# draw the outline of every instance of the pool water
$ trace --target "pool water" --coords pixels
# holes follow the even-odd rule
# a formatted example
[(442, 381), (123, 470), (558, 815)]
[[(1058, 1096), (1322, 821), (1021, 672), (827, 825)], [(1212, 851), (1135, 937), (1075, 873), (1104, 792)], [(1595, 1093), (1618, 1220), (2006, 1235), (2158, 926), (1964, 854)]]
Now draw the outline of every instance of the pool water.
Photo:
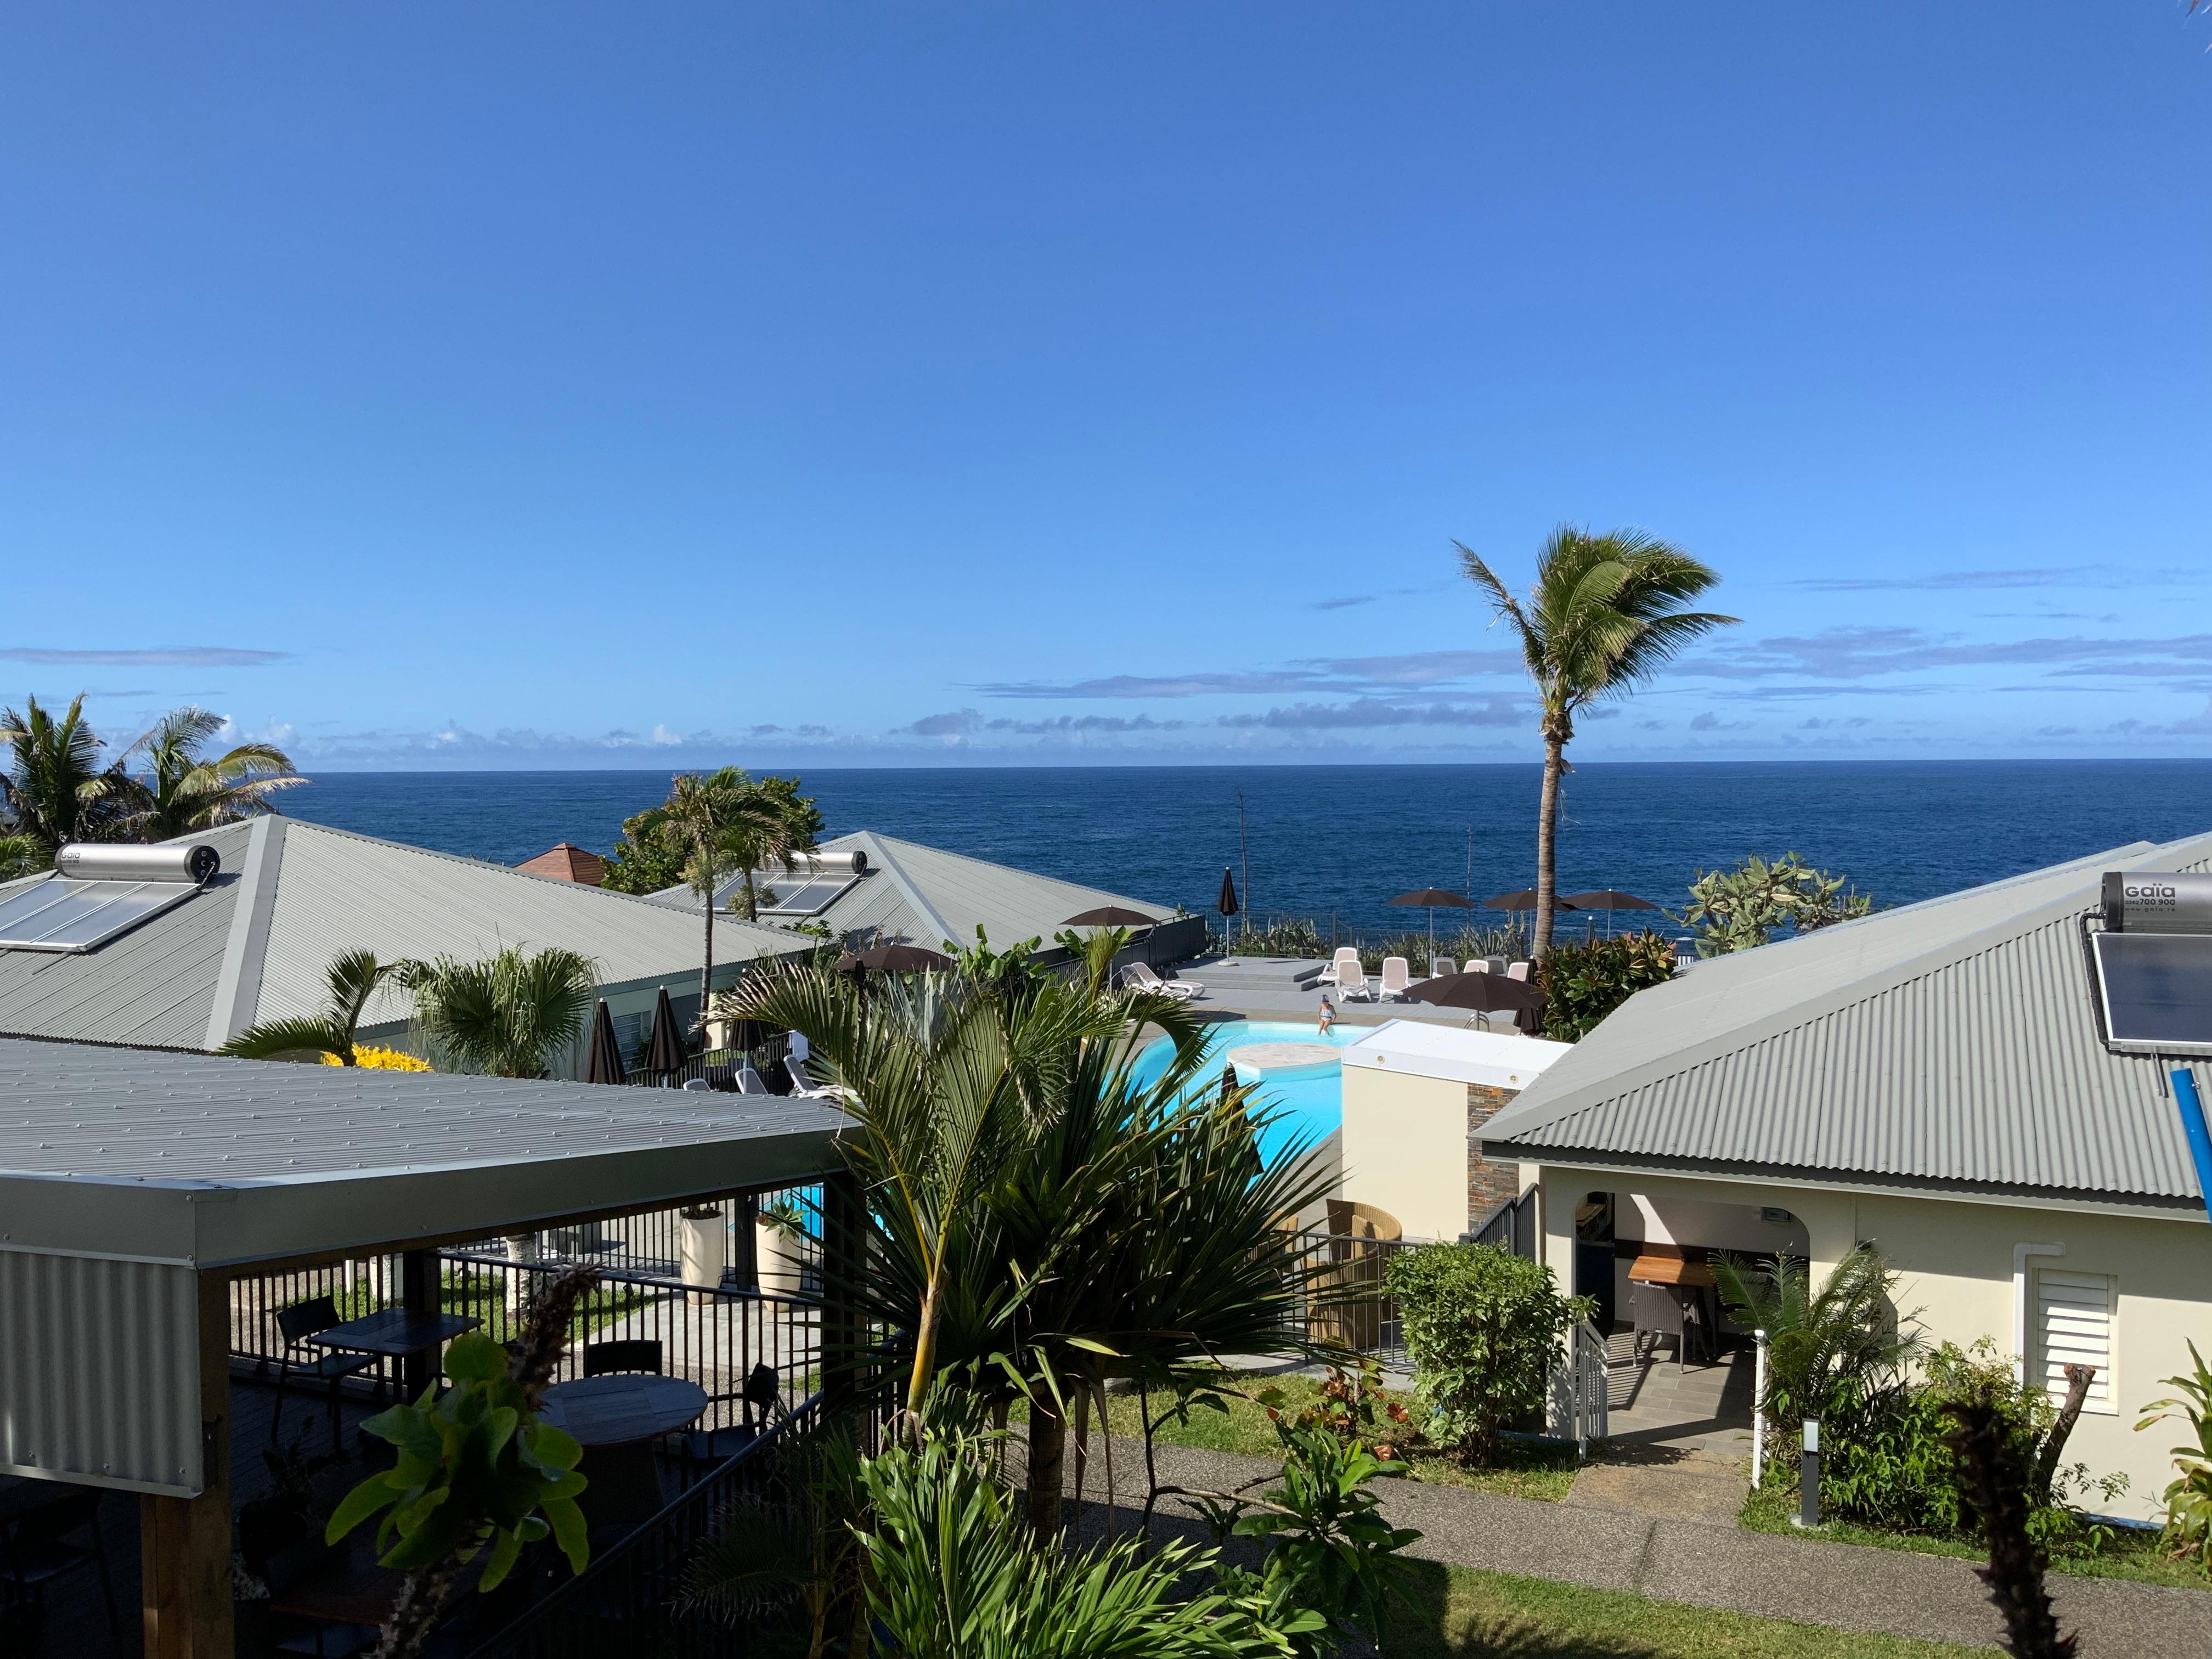
[[(1338, 1063), (1324, 1062), (1261, 1073), (1255, 1100), (1277, 1110), (1280, 1116), (1261, 1134), (1262, 1159), (1272, 1162), (1295, 1139), (1311, 1145), (1341, 1127), (1341, 1074)], [(1370, 1028), (1338, 1025), (1326, 1037), (1316, 1033), (1313, 1022), (1231, 1021), (1212, 1027), (1198, 1083), (1200, 1091), (1217, 1088), (1230, 1051), (1268, 1043), (1320, 1044), (1340, 1050), (1369, 1032)], [(1138, 1057), (1135, 1073), (1139, 1082), (1151, 1083), (1164, 1072), (1173, 1053), (1173, 1043), (1164, 1036), (1149, 1044)], [(1240, 1080), (1253, 1080), (1241, 1066)]]

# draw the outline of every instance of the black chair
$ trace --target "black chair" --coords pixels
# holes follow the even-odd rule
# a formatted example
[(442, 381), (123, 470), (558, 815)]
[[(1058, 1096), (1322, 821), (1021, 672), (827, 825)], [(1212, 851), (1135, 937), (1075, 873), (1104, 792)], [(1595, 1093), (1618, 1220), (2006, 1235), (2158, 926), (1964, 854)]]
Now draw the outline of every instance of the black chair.
[(333, 1449), (342, 1449), (339, 1389), (343, 1378), (375, 1368), (380, 1363), (376, 1356), (336, 1350), (305, 1349), (305, 1339), (343, 1322), (331, 1296), (325, 1295), (294, 1304), (278, 1311), (277, 1321), (284, 1345), (270, 1431), (271, 1444), (279, 1439), (284, 1395), (289, 1376), (295, 1371), (328, 1383), (328, 1406)]
[(661, 1374), (664, 1370), (663, 1344), (659, 1340), (630, 1339), (585, 1345), (581, 1366), (584, 1377), (623, 1373)]
[(755, 1366), (738, 1395), (746, 1408), (744, 1422), (711, 1430), (690, 1430), (682, 1436), (682, 1453), (687, 1466), (718, 1463), (743, 1451), (760, 1437), (778, 1417), (787, 1418), (790, 1413), (781, 1395), (781, 1380), (775, 1370), (763, 1363)]
[(113, 1649), (120, 1650), (121, 1629), (99, 1521), (104, 1493), (98, 1490), (80, 1488), (19, 1514), (5, 1544), (0, 1546), (0, 1574), (20, 1602), (27, 1592), (36, 1620), (43, 1620), (45, 1585), (88, 1566), (97, 1567)]

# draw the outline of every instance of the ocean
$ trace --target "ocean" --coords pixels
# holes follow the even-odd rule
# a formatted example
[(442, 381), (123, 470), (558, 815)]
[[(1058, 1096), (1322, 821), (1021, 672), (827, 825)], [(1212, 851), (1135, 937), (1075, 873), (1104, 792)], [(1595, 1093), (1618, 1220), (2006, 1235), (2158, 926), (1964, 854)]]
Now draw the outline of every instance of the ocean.
[[(1430, 885), (1483, 896), (1533, 884), (1538, 766), (1493, 765), (824, 769), (803, 774), (833, 833), (869, 829), (1152, 902), (1209, 910), (1231, 866), (1248, 912), (1306, 915), (1363, 930), (1425, 927), (1427, 912), (1385, 907), (1391, 894)], [(2164, 841), (2212, 829), (2212, 761), (2095, 761), (1588, 763), (1567, 778), (1561, 830), (1561, 890), (1614, 887), (1678, 909), (1697, 871), (1794, 850), (1891, 907), (2136, 841)], [(299, 818), (512, 865), (564, 841), (604, 852), (619, 835), (622, 819), (665, 796), (664, 772), (326, 773), (280, 799)]]

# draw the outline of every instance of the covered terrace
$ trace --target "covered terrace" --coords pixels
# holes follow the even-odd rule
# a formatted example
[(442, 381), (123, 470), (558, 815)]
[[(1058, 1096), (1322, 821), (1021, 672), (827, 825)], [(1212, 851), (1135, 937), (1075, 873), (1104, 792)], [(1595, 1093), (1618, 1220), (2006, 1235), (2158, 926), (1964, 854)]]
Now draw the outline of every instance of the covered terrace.
[[(416, 1390), (435, 1374), (438, 1332), (474, 1323), (497, 1335), (537, 1279), (580, 1260), (608, 1268), (563, 1373), (577, 1377), (586, 1343), (621, 1338), (650, 1344), (650, 1364), (706, 1401), (685, 1423), (708, 1467), (762, 1423), (763, 1365), (785, 1409), (819, 1390), (823, 1350), (842, 1340), (798, 1267), (774, 1278), (752, 1260), (752, 1201), (765, 1192), (802, 1192), (833, 1229), (856, 1216), (833, 1146), (841, 1116), (817, 1102), (248, 1061), (0, 1037), (0, 1553), (38, 1534), (57, 1502), (97, 1513), (62, 1542), (81, 1551), (107, 1544), (100, 1569), (53, 1585), (42, 1618), (11, 1591), (0, 1648), (60, 1653), (127, 1649), (130, 1607), (113, 1645), (100, 1586), (138, 1578), (137, 1620), (149, 1659), (231, 1659), (234, 1649), (232, 1565), (236, 1499), (270, 1485), (261, 1453), (283, 1431), (319, 1457), (329, 1453), (325, 1382), (294, 1376), (277, 1424), (276, 1373), (332, 1350), (293, 1341), (279, 1314), (325, 1296), (345, 1319), (378, 1313), (431, 1340), (380, 1360), (386, 1383)], [(691, 1253), (716, 1263), (714, 1285), (684, 1283), (686, 1231), (730, 1230), (736, 1249)], [(348, 1378), (331, 1419), (350, 1426), (370, 1405), (374, 1370)], [(320, 1567), (374, 1597), (374, 1575), (357, 1553)], [(487, 1650), (482, 1618), (453, 1651)], [(138, 1572), (112, 1557), (136, 1533)], [(674, 1490), (695, 1471), (647, 1495), (645, 1510)], [(371, 1465), (337, 1470), (349, 1485)]]

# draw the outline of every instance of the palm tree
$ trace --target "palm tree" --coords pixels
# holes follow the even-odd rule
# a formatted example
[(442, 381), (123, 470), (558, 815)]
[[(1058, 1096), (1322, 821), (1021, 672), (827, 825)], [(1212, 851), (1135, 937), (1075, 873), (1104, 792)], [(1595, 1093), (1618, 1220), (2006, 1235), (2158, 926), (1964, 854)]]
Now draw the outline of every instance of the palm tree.
[(46, 868), (58, 848), (68, 842), (112, 838), (120, 825), (129, 783), (118, 764), (100, 769), (100, 741), (82, 716), (82, 695), (79, 695), (59, 721), (33, 697), (27, 699), (27, 714), (0, 708), (0, 738), (9, 748), (5, 771), (0, 773), (0, 805), (13, 825), (11, 842), (19, 836), (15, 859), (33, 869)]
[(326, 970), (327, 1005), (321, 1014), (258, 1023), (227, 1042), (217, 1052), (241, 1058), (266, 1059), (313, 1053), (330, 1054), (343, 1066), (356, 1065), (356, 1035), (365, 1006), (384, 981), (401, 975), (407, 964), (398, 962), (380, 963), (372, 951), (356, 950), (335, 957)]
[[(1068, 1422), (1112, 1376), (1164, 1382), (1221, 1352), (1302, 1352), (1295, 1304), (1308, 1279), (1279, 1220), (1316, 1199), (1326, 1180), (1296, 1158), (1261, 1168), (1247, 1089), (1194, 1103), (1205, 1030), (1188, 1007), (1164, 997), (1039, 974), (1018, 991), (1004, 975), (982, 982), (959, 972), (891, 981), (866, 996), (835, 974), (787, 966), (755, 976), (731, 999), (735, 1012), (805, 1033), (815, 1066), (854, 1118), (839, 1146), (869, 1200), (872, 1247), (832, 1273), (871, 1326), (895, 1333), (908, 1356), (907, 1408), (918, 1415), (934, 1383), (957, 1385), (999, 1413), (1018, 1397), (1030, 1406), (1030, 1514), (1042, 1532), (1058, 1528)], [(1138, 1033), (1148, 1024), (1170, 1034), (1176, 1052), (1158, 1079), (1137, 1082)]]
[(222, 716), (188, 705), (166, 715), (125, 750), (125, 759), (143, 751), (149, 769), (145, 776), (131, 780), (126, 827), (137, 839), (155, 842), (228, 823), (259, 812), (276, 810), (268, 799), (274, 792), (307, 781), (295, 774), (289, 757), (272, 744), (253, 742), (239, 744), (216, 759), (202, 759), (200, 750), (227, 723)]
[(665, 848), (683, 858), (684, 880), (701, 898), (705, 918), (700, 1006), (702, 1022), (710, 1003), (715, 894), (723, 878), (736, 870), (744, 872), (743, 907), (746, 921), (757, 920), (752, 871), (775, 863), (789, 868), (799, 830), (787, 805), (762, 785), (753, 783), (740, 769), (726, 767), (710, 775), (680, 775), (673, 779), (659, 833)]
[(1680, 609), (1718, 580), (1717, 574), (1689, 555), (1638, 530), (1617, 530), (1597, 535), (1563, 524), (1550, 535), (1538, 556), (1535, 581), (1524, 603), (1474, 550), (1455, 541), (1463, 572), (1491, 599), (1495, 619), (1510, 623), (1539, 696), (1546, 757), (1539, 814), (1535, 923), (1531, 955), (1540, 960), (1549, 950), (1556, 902), (1556, 835), (1559, 788), (1577, 712), (1599, 699), (1624, 693), (1655, 673), (1692, 641), (1738, 618)]
[(598, 970), (591, 959), (566, 948), (550, 947), (532, 954), (510, 946), (485, 960), (463, 963), (448, 957), (402, 964), (398, 977), (415, 994), (416, 1019), (426, 1034), (455, 1060), (491, 1076), (532, 1079), (546, 1077), (553, 1054), (580, 1038), (594, 1003)]

